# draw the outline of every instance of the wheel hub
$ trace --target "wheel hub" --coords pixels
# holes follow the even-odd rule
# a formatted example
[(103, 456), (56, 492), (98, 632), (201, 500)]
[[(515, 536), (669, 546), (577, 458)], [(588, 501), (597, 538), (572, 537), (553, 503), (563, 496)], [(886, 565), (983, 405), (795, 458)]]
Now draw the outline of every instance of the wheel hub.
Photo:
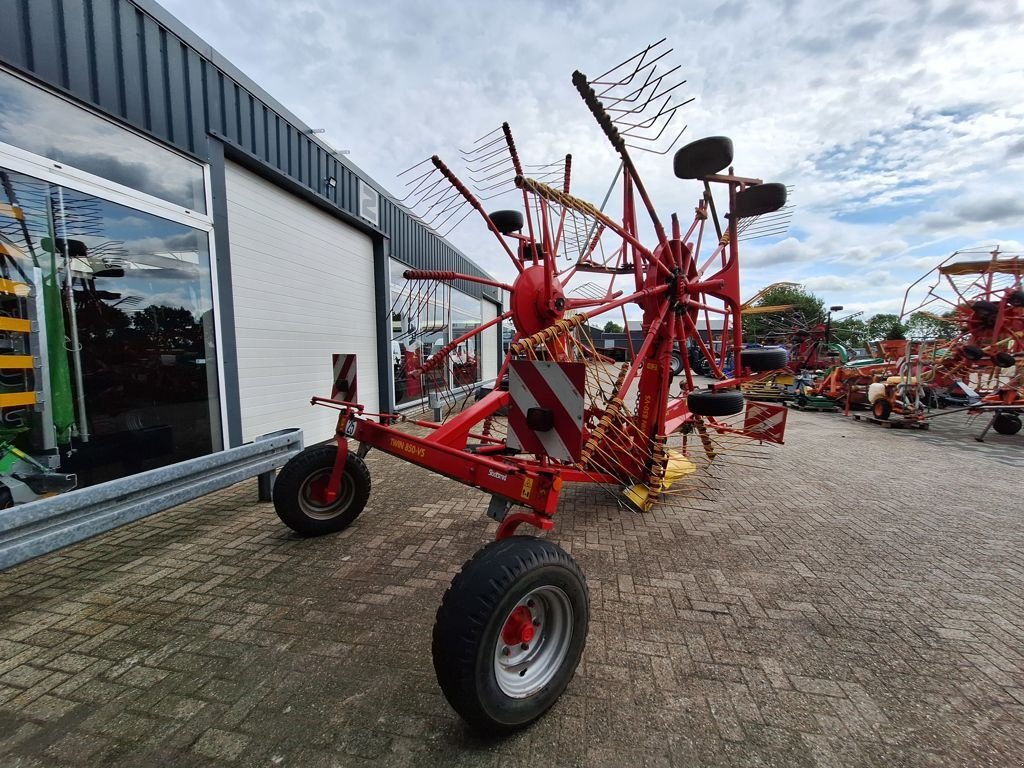
[(528, 606), (519, 606), (510, 615), (502, 631), (502, 639), (506, 645), (529, 644), (535, 636), (534, 617)]
[(494, 650), (495, 681), (504, 694), (513, 698), (524, 698), (537, 694), (553, 678), (566, 658), (572, 636), (573, 609), (565, 592), (557, 586), (545, 585), (531, 591), (520, 600), (505, 619)]

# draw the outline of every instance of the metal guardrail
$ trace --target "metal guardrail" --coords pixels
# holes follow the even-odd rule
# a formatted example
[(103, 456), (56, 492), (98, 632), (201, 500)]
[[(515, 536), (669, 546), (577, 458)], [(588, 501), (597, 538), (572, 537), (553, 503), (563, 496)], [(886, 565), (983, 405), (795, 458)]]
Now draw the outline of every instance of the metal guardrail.
[(248, 444), (90, 487), (0, 511), (0, 570), (61, 548), (231, 485), (245, 479), (272, 472), (303, 448), (302, 429), (292, 428), (260, 436)]

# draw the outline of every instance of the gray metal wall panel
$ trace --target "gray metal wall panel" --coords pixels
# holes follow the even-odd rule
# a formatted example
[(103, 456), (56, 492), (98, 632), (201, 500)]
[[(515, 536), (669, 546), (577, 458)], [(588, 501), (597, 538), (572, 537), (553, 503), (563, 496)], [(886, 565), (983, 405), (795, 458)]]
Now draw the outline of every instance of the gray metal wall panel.
[(45, 80), (59, 86), (64, 86), (61, 59), (59, 54), (58, 21), (59, 17), (54, 4), (56, 0), (25, 0), (27, 24), (26, 43), (31, 47), (36, 74)]
[(121, 97), (119, 59), (120, 54), (119, 25), (115, 8), (118, 0), (95, 0), (91, 5), (92, 15), (93, 45), (90, 55), (90, 60), (96, 71), (96, 91), (94, 103), (111, 114), (123, 115), (123, 103)]
[(88, 6), (75, 2), (63, 2), (62, 42), (64, 47), (64, 56), (66, 61), (68, 82), (66, 87), (74, 93), (87, 93), (94, 97), (90, 51), (91, 37), (87, 18)]
[(144, 65), (141, 31), (141, 12), (129, 4), (119, 2), (119, 25), (121, 86), (123, 102), (124, 117), (130, 122), (142, 127), (146, 125), (145, 98), (148, 92), (144, 85)]
[(3, 5), (4, 24), (0, 24), (0, 56), (14, 65), (31, 68), (26, 58), (27, 47), (24, 43), (23, 36), (26, 29), (25, 21), (21, 18), (25, 11), (24, 3), (19, 0), (4, 0)]
[(164, 65), (166, 94), (167, 98), (168, 120), (172, 142), (176, 144), (188, 145), (189, 124), (188, 113), (189, 98), (188, 83), (185, 72), (185, 60), (183, 47), (177, 39), (167, 36), (165, 42)]
[[(358, 214), (358, 171), (346, 160), (335, 157), (300, 121), (151, 0), (0, 0), (4, 11), (0, 28), (0, 58), (34, 77), (202, 159), (207, 155), (206, 133), (213, 131), (351, 214)], [(389, 252), (401, 261), (425, 268), (454, 270), (481, 276), (485, 273), (382, 193), (379, 224), (390, 239)], [(458, 288), (479, 298), (483, 287), (464, 283)], [(325, 185), (330, 175), (338, 182), (333, 190)], [(363, 177), (367, 184), (381, 190), (371, 179)]]

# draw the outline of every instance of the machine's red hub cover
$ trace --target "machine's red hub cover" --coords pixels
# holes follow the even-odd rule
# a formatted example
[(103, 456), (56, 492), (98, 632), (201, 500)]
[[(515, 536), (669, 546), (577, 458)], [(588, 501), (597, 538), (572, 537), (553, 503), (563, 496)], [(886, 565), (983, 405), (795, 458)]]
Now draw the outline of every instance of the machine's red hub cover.
[[(515, 327), (522, 335), (532, 335), (546, 328), (564, 316), (564, 310), (555, 310), (549, 303), (544, 287), (544, 265), (538, 264), (527, 268), (519, 275), (512, 287), (510, 306)], [(557, 279), (552, 279), (550, 302), (564, 298), (564, 293)]]

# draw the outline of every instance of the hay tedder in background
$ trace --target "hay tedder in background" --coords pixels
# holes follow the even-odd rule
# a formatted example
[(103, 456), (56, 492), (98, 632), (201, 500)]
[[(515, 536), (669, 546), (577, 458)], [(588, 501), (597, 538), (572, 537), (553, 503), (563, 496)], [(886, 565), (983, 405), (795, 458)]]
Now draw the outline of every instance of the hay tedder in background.
[[(752, 443), (782, 441), (786, 411), (776, 405), (745, 403), (738, 386), (752, 372), (775, 369), (785, 362), (783, 350), (742, 350), (738, 241), (743, 233), (785, 206), (786, 187), (732, 173), (732, 141), (716, 136), (685, 145), (674, 154), (675, 175), (698, 183), (693, 219), (684, 225), (674, 213), (666, 225), (659, 216), (631, 156), (632, 149), (655, 149), (652, 143), (677, 134), (668, 128), (677, 110), (673, 69), (663, 70), (660, 42), (594, 79), (575, 71), (571, 81), (620, 159), (621, 218), (615, 218), (571, 193), (571, 158), (532, 166), (524, 163), (507, 124), (477, 141), (464, 155), (475, 193), (437, 155), (411, 171), (410, 206), (438, 231), (477, 211), (516, 271), (512, 284), (449, 272), (409, 270), (405, 279), (424, 288), (404, 295), (405, 315), (434, 311), (446, 285), (469, 279), (508, 291), (509, 311), (435, 349), (417, 363), (423, 377), (445, 370), (453, 349), (488, 328), (510, 319), (516, 331), (494, 388), (439, 423), (370, 412), (357, 403), (316, 397), (313, 403), (339, 410), (336, 443), (310, 447), (284, 466), (274, 488), (274, 503), (281, 520), (303, 536), (339, 531), (353, 522), (367, 502), (371, 478), (361, 457), (372, 447), (491, 494), (488, 514), (498, 522), (495, 542), (481, 549), (455, 577), (438, 610), (433, 636), (433, 665), (447, 701), (473, 726), (502, 733), (521, 728), (542, 715), (569, 684), (584, 648), (589, 618), (586, 583), (571, 556), (550, 541), (516, 534), (522, 525), (549, 532), (565, 483), (599, 483), (625, 509), (644, 513), (669, 492), (702, 498), (704, 479), (731, 455), (748, 461)], [(588, 321), (629, 305), (642, 314), (645, 336), (632, 361), (615, 367), (598, 353), (585, 330)], [(670, 360), (676, 343), (698, 345), (718, 382), (699, 389), (687, 363), (678, 393), (671, 392)], [(523, 208), (486, 213), (482, 200), (511, 194)], [(605, 291), (581, 296), (570, 281), (603, 279)], [(712, 317), (723, 331), (720, 350), (710, 344)], [(726, 358), (736, 361), (734, 377), (724, 375)], [(713, 189), (729, 213), (720, 218)], [(347, 437), (359, 443), (358, 451), (348, 449)]]
[(1021, 428), (1020, 412), (1024, 409), (1024, 259), (1021, 254), (1001, 252), (997, 246), (994, 250), (957, 251), (909, 287), (905, 295), (902, 318), (914, 313), (929, 313), (949, 326), (948, 338), (921, 343), (911, 363), (920, 373), (919, 378), (934, 398), (957, 397), (960, 392), (976, 393), (978, 399), (962, 408), (976, 414), (992, 414), (988, 425), (977, 439), (981, 440), (990, 428), (1003, 435), (1017, 434)]

